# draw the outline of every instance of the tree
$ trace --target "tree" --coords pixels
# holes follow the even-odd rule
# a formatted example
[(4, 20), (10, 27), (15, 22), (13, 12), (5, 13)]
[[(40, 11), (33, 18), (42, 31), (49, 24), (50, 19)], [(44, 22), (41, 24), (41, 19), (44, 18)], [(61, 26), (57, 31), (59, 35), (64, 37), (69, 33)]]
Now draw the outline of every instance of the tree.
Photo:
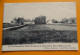
[(17, 23), (21, 25), (25, 24), (24, 23), (24, 18), (20, 18), (20, 16), (17, 20)]
[(52, 23), (58, 23), (58, 21), (54, 19), (52, 19)]
[(59, 22), (61, 23), (68, 23), (68, 19), (67, 18), (63, 18), (65, 19), (61, 19), (63, 20)]
[(15, 18), (10, 22), (13, 23), (14, 21), (14, 23), (19, 25), (23, 25), (25, 20), (24, 19), (24, 18), (19, 17), (17, 18), (19, 19)]
[(16, 16), (13, 20), (15, 21), (16, 24), (17, 22)]
[(75, 23), (76, 25), (76, 18), (70, 18), (69, 21), (69, 23), (74, 24)]
[(37, 24), (46, 24), (46, 16), (38, 16), (40, 17), (36, 17), (34, 21), (36, 25)]

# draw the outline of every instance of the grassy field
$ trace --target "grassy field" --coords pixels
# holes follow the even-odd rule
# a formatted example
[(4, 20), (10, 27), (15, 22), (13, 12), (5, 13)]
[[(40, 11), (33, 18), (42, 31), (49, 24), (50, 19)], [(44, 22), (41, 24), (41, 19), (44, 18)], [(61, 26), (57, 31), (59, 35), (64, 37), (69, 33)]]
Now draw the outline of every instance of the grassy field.
[(28, 26), (15, 30), (10, 30), (6, 31), (8, 30), (4, 31), (3, 32), (3, 45), (14, 44), (25, 44), (38, 43), (47, 43), (60, 42), (67, 42), (65, 43), (77, 42), (77, 31), (73, 29), (74, 30), (63, 30), (65, 29), (61, 30), (57, 30), (53, 29), (55, 28), (51, 29), (47, 26), (43, 25), (44, 26), (40, 25), (36, 26), (38, 25), (30, 25), (32, 26)]
[(4, 23), (3, 23), (3, 28), (13, 27), (16, 26), (20, 26), (16, 24)]

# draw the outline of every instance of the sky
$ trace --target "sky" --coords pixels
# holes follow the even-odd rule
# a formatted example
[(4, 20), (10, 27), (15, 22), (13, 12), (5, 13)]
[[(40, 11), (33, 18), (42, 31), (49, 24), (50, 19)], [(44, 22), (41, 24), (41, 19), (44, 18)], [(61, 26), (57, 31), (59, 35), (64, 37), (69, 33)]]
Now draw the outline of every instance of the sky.
[(31, 19), (29, 20), (36, 19), (34, 18), (42, 15), (47, 17), (46, 20), (50, 20), (55, 19), (59, 21), (64, 18), (69, 18), (67, 19), (71, 18), (75, 18), (76, 16), (76, 3), (74, 2), (40, 2), (36, 3), (5, 3), (4, 6), (4, 14), (3, 23), (7, 23), (5, 22), (10, 23), (16, 16), (16, 18), (20, 17), (24, 17), (24, 19)]

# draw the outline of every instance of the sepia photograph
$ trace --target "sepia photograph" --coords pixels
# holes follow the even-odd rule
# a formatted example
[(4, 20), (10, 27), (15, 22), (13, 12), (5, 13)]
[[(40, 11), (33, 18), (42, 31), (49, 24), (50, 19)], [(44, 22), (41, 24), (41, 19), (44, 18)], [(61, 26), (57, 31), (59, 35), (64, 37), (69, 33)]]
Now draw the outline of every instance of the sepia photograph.
[(37, 2), (35, 3), (5, 3), (4, 6), (4, 10), (3, 25), (3, 29), (2, 46), (2, 51), (21, 51), (26, 50), (24, 51), (33, 50), (78, 50), (78, 46), (77, 33), (77, 25), (76, 8), (76, 3), (74, 2)]

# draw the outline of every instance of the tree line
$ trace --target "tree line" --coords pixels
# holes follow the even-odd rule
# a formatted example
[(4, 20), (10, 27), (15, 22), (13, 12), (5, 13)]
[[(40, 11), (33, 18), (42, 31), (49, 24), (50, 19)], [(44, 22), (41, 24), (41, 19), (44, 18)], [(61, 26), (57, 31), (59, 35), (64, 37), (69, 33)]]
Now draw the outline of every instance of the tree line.
[[(11, 22), (11, 23), (20, 24), (18, 25), (23, 25), (24, 23), (25, 22), (34, 22), (36, 24), (47, 24), (49, 22), (47, 21), (51, 21), (50, 20), (46, 21), (46, 16), (38, 16), (40, 17), (35, 17), (35, 19), (29, 20), (31, 19), (27, 19), (25, 20), (25, 19), (20, 17), (16, 18), (14, 18)], [(65, 18), (60, 21), (56, 20), (57, 19), (52, 19), (51, 22), (54, 23), (69, 23), (73, 24), (76, 23), (76, 18), (68, 18), (70, 19)]]
[(76, 18), (68, 18), (70, 19), (65, 18), (60, 21), (56, 21), (58, 20), (52, 19), (53, 24), (54, 23), (67, 23), (72, 24), (76, 24)]

